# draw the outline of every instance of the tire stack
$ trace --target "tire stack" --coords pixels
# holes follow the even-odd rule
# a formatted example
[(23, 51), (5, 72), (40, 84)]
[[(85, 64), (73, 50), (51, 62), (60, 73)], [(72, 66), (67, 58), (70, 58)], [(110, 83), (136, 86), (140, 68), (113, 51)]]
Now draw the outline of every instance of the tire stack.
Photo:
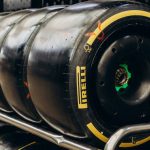
[[(41, 124), (41, 122), (45, 122), (57, 131), (65, 135), (98, 147), (102, 147), (116, 130), (126, 125), (149, 122), (150, 114), (150, 52), (150, 29), (150, 8), (146, 5), (137, 2), (125, 1), (114, 1), (90, 1), (68, 6), (57, 6), (49, 7), (37, 10), (28, 10), (20, 11), (6, 15), (2, 15), (0, 19), (0, 72), (1, 94), (3, 98), (0, 102), (1, 111), (4, 111), (10, 115), (12, 111), (26, 120), (34, 124)], [(134, 147), (145, 143), (150, 140), (150, 134), (134, 134), (125, 138), (119, 146), (125, 148)]]

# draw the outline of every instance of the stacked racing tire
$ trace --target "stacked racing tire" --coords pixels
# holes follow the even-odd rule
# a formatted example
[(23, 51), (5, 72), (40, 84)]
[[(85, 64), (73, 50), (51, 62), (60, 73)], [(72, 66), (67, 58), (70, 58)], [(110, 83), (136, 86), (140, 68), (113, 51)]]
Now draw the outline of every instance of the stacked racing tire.
[[(90, 1), (84, 2), (70, 6), (56, 6), (30, 11), (18, 20), (13, 20), (11, 29), (3, 34), (4, 29), (0, 27), (0, 42), (0, 75), (1, 91), (4, 96), (3, 104), (1, 110), (11, 110), (28, 121), (33, 123), (39, 124), (44, 121), (50, 126), (62, 134), (88, 143), (95, 146), (100, 147), (104, 145), (115, 131), (123, 126), (141, 123), (148, 123), (150, 120), (150, 56), (150, 10), (149, 6), (137, 2), (127, 1), (115, 1)], [(120, 148), (127, 148), (137, 146), (145, 143), (150, 140), (150, 134), (136, 134), (126, 137), (120, 144)], [(1, 24), (5, 23), (7, 19), (16, 16), (16, 12), (11, 14), (2, 16), (0, 19)]]

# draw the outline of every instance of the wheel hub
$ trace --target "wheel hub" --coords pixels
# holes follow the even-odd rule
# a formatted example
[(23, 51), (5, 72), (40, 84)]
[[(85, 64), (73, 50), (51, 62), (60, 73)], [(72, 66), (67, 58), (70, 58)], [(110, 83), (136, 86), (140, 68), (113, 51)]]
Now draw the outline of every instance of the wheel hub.
[(128, 87), (128, 83), (131, 78), (131, 74), (128, 69), (128, 66), (125, 64), (120, 64), (118, 69), (116, 70), (115, 77), (115, 88), (117, 92), (121, 90), (122, 89), (126, 89)]

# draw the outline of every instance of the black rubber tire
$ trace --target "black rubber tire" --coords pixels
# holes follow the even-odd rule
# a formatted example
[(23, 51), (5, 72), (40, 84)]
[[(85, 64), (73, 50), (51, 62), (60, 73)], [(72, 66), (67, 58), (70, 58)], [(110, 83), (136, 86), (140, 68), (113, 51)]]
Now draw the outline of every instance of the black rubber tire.
[[(94, 74), (93, 67), (96, 63), (95, 58), (100, 58), (100, 53), (107, 51), (109, 46), (111, 48), (115, 38), (109, 39), (112, 35), (116, 36), (119, 43), (120, 38), (126, 39), (126, 36), (131, 33), (135, 36), (134, 41), (145, 33), (145, 29), (149, 30), (148, 26), (150, 22), (149, 9), (147, 6), (140, 3), (124, 1), (115, 1), (93, 2), (88, 2), (82, 3), (71, 6), (65, 9), (56, 15), (44, 24), (35, 38), (32, 45), (29, 49), (30, 53), (26, 56), (27, 64), (25, 61), (25, 66), (27, 66), (27, 79), (29, 83), (29, 88), (33, 102), (42, 118), (50, 125), (64, 134), (80, 138), (87, 137), (94, 140), (90, 140), (91, 144), (93, 142), (99, 145), (108, 141), (108, 139), (113, 132), (127, 123), (127, 122), (121, 125), (111, 125), (104, 118), (108, 118), (105, 112), (103, 116), (99, 114), (99, 109), (104, 109), (98, 106), (99, 101), (95, 100), (96, 106), (93, 107), (90, 100), (91, 98), (98, 99), (95, 95), (93, 96), (95, 89), (91, 93), (91, 79), (93, 74), (95, 83), (96, 77)], [(123, 147), (130, 147), (139, 145), (149, 140), (149, 136), (137, 134), (126, 138), (120, 146)], [(136, 118), (131, 123), (137, 122), (140, 123), (144, 123), (149, 121), (149, 105), (147, 100), (140, 107), (138, 106), (139, 113), (143, 113), (143, 108), (147, 110), (147, 115), (146, 119)], [(82, 80), (75, 75), (82, 72), (84, 85), (83, 104), (80, 98), (80, 104), (77, 95), (82, 90), (77, 91), (77, 82), (81, 87), (81, 82), (79, 83), (77, 79)], [(107, 27), (101, 33), (101, 23), (106, 22), (102, 25)], [(133, 31), (137, 29), (141, 29), (133, 34)], [(111, 66), (105, 66), (104, 67), (109, 69)], [(129, 32), (123, 32), (126, 28)], [(108, 98), (112, 97), (106, 94)], [(108, 75), (105, 80), (109, 79)], [(24, 72), (26, 72), (26, 68), (24, 68)], [(26, 79), (26, 74), (23, 78)], [(97, 36), (99, 38), (93, 38)], [(44, 41), (40, 39), (46, 39)], [(133, 118), (134, 114), (131, 115)], [(149, 41), (149, 36), (147, 40)], [(91, 40), (87, 42), (88, 39)], [(130, 28), (131, 25), (132, 31)], [(110, 25), (106, 25), (110, 23)], [(127, 113), (128, 109), (126, 109)], [(51, 34), (44, 34), (49, 33)]]
[[(120, 61), (123, 56), (125, 56), (133, 50), (134, 55), (131, 60), (133, 62), (137, 59), (135, 55), (138, 48), (142, 51), (145, 51), (144, 57), (142, 57), (142, 52), (140, 56), (142, 58), (138, 59), (139, 64), (135, 66), (140, 66), (140, 60), (144, 65), (141, 67), (144, 68), (148, 71), (143, 71), (144, 73), (145, 83), (147, 83), (149, 79), (149, 69), (145, 63), (142, 62), (142, 59), (150, 61), (149, 56), (149, 52), (145, 50), (150, 48), (149, 43), (150, 39), (148, 31), (148, 24), (150, 24), (149, 16), (141, 16), (140, 10), (144, 11), (149, 13), (149, 8), (144, 8), (140, 3), (136, 6), (130, 5), (121, 8), (115, 9), (106, 13), (100, 20), (101, 24), (105, 24), (111, 18), (111, 22), (104, 30), (100, 32), (102, 34), (96, 34), (97, 38), (93, 38), (91, 35), (91, 39), (88, 37), (83, 38), (81, 42), (70, 60), (70, 70), (69, 74), (71, 74), (69, 82), (69, 89), (72, 101), (73, 110), (85, 130), (87, 128), (86, 134), (90, 132), (99, 140), (106, 143), (111, 135), (119, 128), (130, 124), (145, 123), (149, 122), (150, 110), (149, 99), (150, 101), (149, 92), (149, 85), (145, 86), (146, 92), (142, 95), (147, 95), (143, 101), (139, 96), (134, 104), (132, 104), (127, 102), (121, 101), (120, 95), (115, 92), (113, 85), (113, 75), (116, 68), (116, 64)], [(119, 146), (124, 148), (137, 146), (145, 142), (149, 141), (149, 134), (134, 134), (124, 139)], [(77, 83), (82, 85), (82, 79), (84, 80), (84, 73), (85, 74), (86, 81), (83, 82), (86, 94), (87, 93), (85, 101), (81, 99), (81, 104), (77, 94), (83, 91), (78, 88)], [(136, 17), (132, 13), (130, 17), (120, 17), (122, 13), (127, 12), (128, 15), (130, 11), (135, 10), (140, 11)], [(99, 27), (97, 27), (98, 21), (94, 26), (94, 24), (88, 29), (88, 33), (92, 32), (96, 29), (99, 30)], [(113, 22), (113, 16), (117, 17), (117, 13), (119, 20)], [(140, 39), (142, 39), (144, 43), (140, 43)], [(117, 49), (118, 52), (112, 50)], [(145, 114), (144, 118), (141, 114)], [(88, 43), (92, 43), (91, 45)], [(140, 74), (139, 79), (140, 81)]]
[[(32, 11), (28, 10), (23, 10), (25, 11), (22, 11), (10, 14), (6, 13), (2, 13), (1, 15), (2, 17), (0, 19), (1, 23), (0, 28), (0, 36), (1, 34), (0, 41), (0, 48), (1, 48), (4, 41), (6, 37), (15, 24), (26, 15), (30, 13)], [(12, 111), (6, 101), (1, 88), (0, 86), (0, 97), (1, 95), (0, 104), (0, 109), (3, 111), (8, 112), (12, 112)]]
[[(27, 48), (30, 44), (38, 32), (41, 25), (41, 24), (45, 22), (45, 20), (50, 18), (63, 8), (65, 7), (63, 6), (55, 6), (48, 8), (44, 8), (35, 12), (31, 13), (18, 22), (9, 33), (5, 40), (5, 41), (2, 46), (1, 55), (4, 57), (0, 59), (1, 67), (1, 85), (5, 96), (7, 100), (7, 101), (14, 111), (15, 111), (24, 118), (30, 121), (35, 122), (41, 122), (41, 120), (36, 111), (32, 103), (32, 102), (28, 88), (28, 82), (22, 78), (23, 74), (22, 70), (24, 67), (24, 59), (26, 55), (28, 52)], [(13, 45), (12, 42), (12, 38), (13, 40)], [(10, 54), (12, 55), (7, 55)]]

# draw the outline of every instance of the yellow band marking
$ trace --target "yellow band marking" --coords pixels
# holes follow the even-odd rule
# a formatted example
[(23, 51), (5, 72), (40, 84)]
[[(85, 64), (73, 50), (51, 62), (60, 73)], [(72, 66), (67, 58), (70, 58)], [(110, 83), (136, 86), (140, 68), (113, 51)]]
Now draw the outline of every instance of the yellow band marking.
[(93, 35), (91, 35), (87, 42), (87, 44), (92, 45), (93, 43), (100, 33), (102, 33), (104, 29), (108, 27), (109, 25), (118, 20), (126, 17), (133, 16), (141, 16), (150, 18), (150, 13), (145, 11), (139, 10), (129, 10), (127, 11), (121, 12), (112, 16), (106, 20), (102, 23), (101, 24), (101, 31), (97, 26), (97, 29), (95, 30)]
[(90, 124), (87, 124), (88, 129), (99, 139), (105, 143), (109, 140), (109, 139), (96, 129), (94, 125), (92, 123), (88, 123)]

